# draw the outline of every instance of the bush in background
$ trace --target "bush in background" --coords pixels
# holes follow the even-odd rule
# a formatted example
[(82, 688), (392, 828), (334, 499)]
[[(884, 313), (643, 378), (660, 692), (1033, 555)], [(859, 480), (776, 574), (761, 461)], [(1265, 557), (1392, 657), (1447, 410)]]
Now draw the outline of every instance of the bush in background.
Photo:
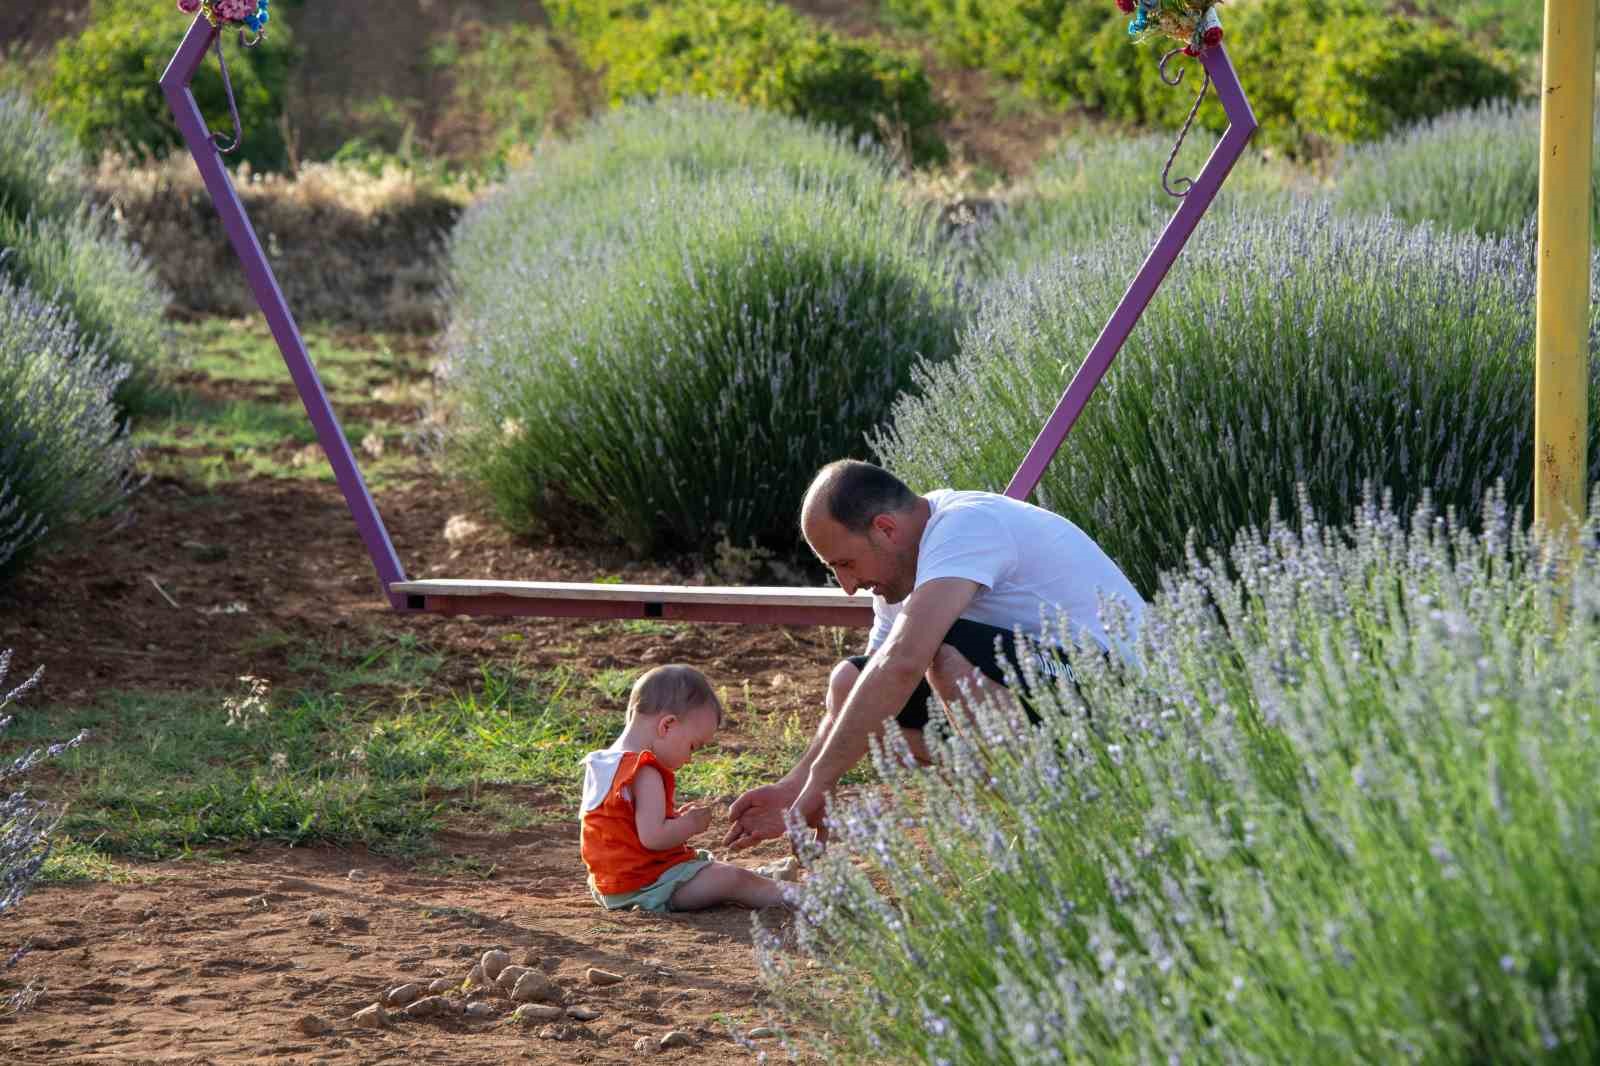
[(128, 370), (112, 362), (95, 342), (82, 336), (67, 313), (5, 277), (0, 277), (0, 579), (13, 573), (42, 538), (117, 507), (129, 490), (134, 454), (112, 397)]
[(81, 153), (71, 139), (22, 93), (17, 91), (0, 91), (0, 215), (62, 217), (74, 212), (82, 203), (87, 185)]
[[(536, 170), (468, 213), (453, 243), (451, 273), (455, 295), (446, 376), (455, 410), (452, 437), (458, 459), (491, 493), (502, 515), (517, 529), (539, 528), (569, 507), (642, 551), (709, 550), (721, 540), (791, 547), (795, 542), (794, 504), (816, 467), (833, 457), (862, 454), (864, 430), (882, 419), (919, 355), (938, 360), (953, 344), (957, 310), (928, 214), (903, 205), (889, 185), (867, 186), (864, 171), (834, 177), (833, 139), (807, 132), (793, 146), (770, 141), (768, 167), (639, 165), (629, 180), (592, 180), (618, 158), (641, 158), (640, 150), (581, 143), (551, 159), (549, 180)], [(694, 138), (728, 135), (725, 160), (739, 157), (756, 129), (776, 129), (771, 117), (753, 116)], [(634, 126), (619, 119), (590, 132), (602, 142)], [(678, 120), (688, 125), (730, 112), (706, 109)]]
[(9, 250), (0, 263), (0, 274), (10, 274), (67, 311), (83, 337), (92, 339), (108, 358), (130, 370), (117, 391), (117, 401), (124, 410), (141, 411), (152, 401), (157, 372), (169, 343), (162, 315), (170, 298), (140, 249), (122, 240), (105, 210), (82, 208), (69, 216), (20, 218), (0, 214), (0, 248)]
[[(184, 18), (169, 0), (93, 0), (93, 19), (81, 35), (63, 40), (55, 53), (49, 101), (50, 112), (87, 148), (97, 152), (109, 148), (161, 157), (184, 144), (158, 84), (187, 29)], [(233, 34), (223, 34), (230, 77), (245, 132), (242, 145), (229, 159), (246, 161), (257, 170), (282, 170), (289, 162), (281, 124), (285, 89), (294, 54), (287, 20), (274, 20), (264, 43), (250, 50), (236, 47)], [(207, 59), (193, 77), (192, 92), (210, 128), (232, 135), (233, 128), (220, 70), (214, 59)]]
[[(1041, 482), (1037, 498), (1088, 530), (1141, 589), (1153, 589), (1158, 571), (1180, 565), (1191, 532), (1203, 550), (1229, 544), (1240, 529), (1265, 525), (1274, 508), (1292, 515), (1298, 484), (1330, 522), (1345, 522), (1366, 481), (1391, 494), (1403, 514), (1430, 488), (1438, 505), (1470, 513), (1487, 488), (1503, 480), (1515, 507), (1529, 501), (1532, 468), (1534, 259), (1531, 233), (1494, 241), (1383, 220), (1341, 218), (1313, 205), (1283, 213), (1212, 216), (1170, 274)], [(915, 392), (896, 404), (893, 422), (871, 441), (884, 462), (917, 487), (1002, 488), (1094, 341), (1152, 240), (1149, 231), (1133, 231), (993, 286), (964, 334), (956, 361), (918, 369)], [(1591, 443), (1600, 426), (1591, 414)]]
[[(1171, 135), (1158, 133), (1124, 138), (1068, 137), (1040, 164), (1032, 176), (981, 235), (982, 257), (991, 273), (1033, 265), (1127, 227), (1166, 221), (1181, 203), (1162, 189), (1161, 173), (1172, 147)], [(1215, 201), (1214, 211), (1233, 204), (1259, 210), (1288, 202), (1290, 180), (1282, 168), (1268, 165), (1255, 153), (1248, 153), (1239, 159)], [(1170, 180), (1197, 176), (1213, 146), (1189, 139), (1172, 166)]]
[[(1373, 139), (1409, 122), (1491, 99), (1514, 96), (1519, 88), (1509, 59), (1485, 54), (1455, 32), (1389, 16), (1368, 0), (1258, 0), (1221, 9), (1228, 47), (1261, 127), (1260, 140), (1303, 154), (1332, 143)], [(1061, 106), (1087, 106), (1127, 121), (1178, 126), (1192, 103), (1198, 69), (1177, 89), (1162, 82), (1155, 67), (1165, 42), (1131, 43), (1126, 30), (1128, 19), (1106, 0), (1059, 0), (1043, 4), (1019, 0), (975, 4), (959, 0), (885, 0), (892, 11), (931, 32), (942, 48), (957, 61), (987, 68), (1017, 81), (1030, 95)], [(1200, 125), (1217, 131), (1226, 127), (1226, 118), (1214, 97), (1200, 110)]]
[[(1336, 188), (1336, 202), (1342, 209), (1370, 214), (1389, 212), (1408, 222), (1434, 222), (1453, 229), (1488, 234), (1520, 233), (1536, 215), (1538, 203), (1538, 109), (1536, 104), (1509, 105), (1503, 103), (1457, 112), (1409, 128), (1375, 144), (1352, 149), (1344, 156)], [(1591, 202), (1591, 218), (1600, 219), (1600, 195)], [(1600, 146), (1597, 142), (1596, 161), (1600, 165)], [(1600, 178), (1596, 178), (1595, 191), (1600, 194)]]
[(1590, 1062), (1600, 1055), (1600, 913), (1585, 904), (1600, 891), (1599, 719), (1592, 713), (1600, 668), (1600, 529), (1591, 518), (1576, 567), (1554, 565), (1565, 548), (1528, 541), (1501, 499), (1491, 499), (1476, 536), (1426, 510), (1409, 517), (1368, 503), (1343, 530), (1312, 519), (1239, 538), (1228, 561), (1197, 562), (1167, 586), (1144, 617), (1141, 673), (1123, 673), (1086, 654), (1076, 665), (1083, 699), (1068, 686), (1033, 697), (1045, 724), (1033, 730), (1013, 702), (978, 708), (980, 727), (936, 748), (937, 773), (907, 771), (903, 741), (878, 763), (888, 785), (832, 808), (829, 848), (800, 887), (797, 939), (825, 965), (808, 969), (766, 937), (758, 946), (771, 990), (796, 1014), (866, 1059), (966, 1064), (1140, 1062), (1152, 1056), (1185, 1063)]
[(619, 3), (614, 0), (560, 0), (548, 6), (556, 25), (577, 35), (585, 60), (605, 73), (608, 93), (616, 104), (639, 96), (688, 95), (726, 99), (801, 117), (892, 146), (912, 163), (944, 162), (949, 154), (935, 127), (946, 115), (917, 59), (839, 38), (781, 4), (763, 0), (692, 0), (667, 4)]
[[(671, 173), (704, 180), (735, 172), (778, 175), (804, 188), (827, 187), (852, 197), (880, 195), (894, 170), (885, 152), (870, 146), (854, 146), (842, 135), (795, 118), (714, 100), (676, 98), (636, 102), (598, 116), (571, 140), (555, 146), (509, 179), (503, 189), (470, 211), (450, 236), (448, 300), (451, 310), (449, 347), (458, 351), (474, 343), (466, 334), (479, 326), (496, 329), (495, 290), (468, 280), (498, 275), (513, 254), (534, 258), (581, 240), (594, 241), (630, 223), (647, 199), (633, 184), (641, 176)], [(545, 223), (553, 208), (570, 200), (588, 200), (594, 207), (587, 215), (563, 214), (556, 225)], [(508, 248), (507, 233), (518, 233), (517, 249)]]

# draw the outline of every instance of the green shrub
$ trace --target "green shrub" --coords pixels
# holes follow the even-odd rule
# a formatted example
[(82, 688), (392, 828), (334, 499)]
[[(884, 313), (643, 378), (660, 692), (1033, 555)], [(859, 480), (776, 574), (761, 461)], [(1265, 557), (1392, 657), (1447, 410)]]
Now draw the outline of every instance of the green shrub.
[(620, 4), (606, 0), (568, 0), (550, 5), (557, 24), (579, 36), (586, 61), (605, 72), (608, 92), (614, 102), (663, 95), (687, 95), (727, 99), (805, 118), (901, 148), (912, 163), (943, 162), (948, 152), (935, 127), (948, 113), (936, 99), (918, 60), (873, 46), (842, 40), (772, 0), (690, 0), (668, 4)]
[[(1291, 515), (1298, 485), (1304, 484), (1317, 511), (1342, 524), (1369, 479), (1407, 512), (1430, 488), (1438, 505), (1470, 513), (1487, 488), (1503, 480), (1518, 507), (1528, 502), (1532, 467), (1534, 259), (1531, 234), (1497, 241), (1407, 227), (1391, 219), (1347, 219), (1304, 205), (1286, 214), (1212, 217), (1168, 277), (1040, 484), (1039, 501), (1082, 525), (1142, 589), (1153, 589), (1158, 571), (1181, 564), (1190, 531), (1204, 550), (1226, 546), (1240, 529), (1265, 524), (1274, 507)], [(1152, 240), (1148, 232), (1132, 231), (992, 287), (963, 338), (956, 361), (917, 371), (918, 389), (897, 404), (893, 424), (872, 440), (878, 456), (916, 487), (1002, 488), (1094, 341)]]
[[(686, 177), (707, 179), (734, 172), (774, 174), (801, 185), (845, 190), (852, 198), (864, 194), (877, 196), (891, 177), (892, 167), (885, 153), (869, 146), (853, 146), (841, 135), (795, 118), (713, 100), (675, 98), (632, 103), (599, 116), (568, 142), (556, 146), (510, 178), (492, 205), (467, 216), (452, 234), (449, 251), (451, 327), (457, 345), (467, 343), (460, 333), (474, 323), (493, 324), (497, 310), (478, 301), (491, 297), (492, 289), (464, 282), (470, 278), (490, 276), (502, 269), (509, 253), (504, 234), (517, 232), (521, 255), (542, 255), (549, 246), (572, 242), (592, 229), (603, 234), (627, 223), (644, 199), (629, 182), (641, 174), (679, 173)], [(614, 205), (587, 218), (569, 216), (553, 227), (543, 224), (553, 205), (608, 193)]]
[(71, 213), (83, 202), (86, 186), (82, 157), (74, 143), (20, 92), (0, 92), (0, 213), (18, 217), (30, 215), (58, 217)]
[[(503, 517), (518, 529), (539, 528), (574, 511), (642, 551), (711, 550), (720, 540), (792, 548), (796, 539), (794, 505), (811, 474), (830, 457), (862, 454), (864, 430), (883, 418), (917, 356), (941, 357), (953, 346), (956, 308), (928, 215), (905, 206), (890, 187), (837, 179), (822, 171), (656, 165), (615, 181), (587, 181), (586, 161), (612, 162), (631, 153), (581, 144), (547, 161), (557, 178), (542, 182), (540, 167), (464, 217), (452, 246), (453, 313), (446, 378), (455, 409), (451, 440), (457, 460), (489, 491)], [(831, 166), (827, 140), (810, 133), (796, 146), (769, 145), (778, 158), (815, 155)], [(612, 128), (602, 123), (590, 137), (605, 138)], [(752, 117), (748, 128), (779, 120)]]
[[(48, 106), (54, 115), (91, 151), (109, 147), (162, 156), (183, 143), (158, 84), (182, 37), (187, 23), (168, 0), (93, 0), (92, 22), (80, 36), (64, 40), (57, 48)], [(247, 162), (257, 170), (278, 171), (288, 164), (282, 126), (284, 91), (294, 55), (287, 21), (273, 21), (263, 44), (251, 50), (237, 47), (234, 33), (223, 34), (229, 71), (244, 131), (242, 146), (226, 159)], [(220, 71), (214, 58), (208, 57), (192, 80), (193, 95), (210, 127), (231, 139), (233, 128)]]
[(792, 943), (757, 940), (769, 988), (811, 1031), (831, 1034), (831, 1051), (875, 1061), (977, 1064), (1246, 1063), (1593, 1063), (1600, 1052), (1600, 912), (1588, 904), (1600, 891), (1599, 791), (1600, 528), (1590, 521), (1577, 567), (1551, 565), (1559, 549), (1529, 542), (1494, 499), (1477, 536), (1428, 512), (1405, 516), (1367, 504), (1347, 529), (1302, 522), (1238, 540), (1228, 562), (1196, 563), (1151, 604), (1143, 623), (1141, 674), (1127, 676), (1086, 655), (1077, 665), (1082, 701), (1067, 687), (1034, 696), (1045, 726), (1032, 730), (1013, 704), (979, 707), (979, 729), (936, 747), (936, 773), (908, 770), (902, 741), (878, 765), (887, 782), (831, 809), (829, 846), (802, 884)]
[(115, 362), (131, 370), (117, 391), (118, 403), (126, 410), (140, 410), (149, 401), (168, 341), (163, 315), (169, 298), (141, 251), (120, 239), (105, 212), (84, 208), (66, 217), (15, 218), (0, 213), (0, 249), (9, 249), (0, 266), (0, 275), (10, 274), (67, 311), (75, 321), (80, 332)]
[(113, 402), (113, 392), (127, 371), (110, 361), (95, 343), (83, 337), (66, 312), (0, 275), (0, 579), (13, 573), (42, 538), (116, 507), (127, 493), (134, 454)]
[[(1408, 122), (1518, 92), (1510, 60), (1475, 49), (1456, 33), (1384, 15), (1368, 0), (1258, 0), (1222, 9), (1227, 45), (1261, 127), (1258, 139), (1303, 154), (1325, 143), (1372, 139)], [(956, 60), (989, 68), (1018, 81), (1025, 90), (1049, 103), (1090, 106), (1123, 121), (1180, 125), (1192, 102), (1199, 71), (1186, 76), (1181, 89), (1165, 85), (1157, 73), (1156, 60), (1171, 43), (1160, 40), (1135, 45), (1126, 34), (1127, 18), (1104, 0), (999, 0), (981, 5), (959, 0), (885, 0), (892, 10), (925, 26)], [(1199, 113), (1202, 127), (1221, 131), (1227, 120), (1214, 96)]]
[[(1168, 219), (1181, 203), (1162, 189), (1161, 173), (1172, 147), (1172, 137), (1166, 134), (1150, 134), (1129, 138), (1069, 138), (1039, 165), (1023, 193), (1007, 204), (982, 236), (983, 257), (992, 271), (1036, 264), (1132, 224), (1136, 226)], [(1220, 211), (1230, 204), (1250, 204), (1257, 210), (1288, 199), (1289, 179), (1280, 168), (1269, 166), (1255, 153), (1248, 153), (1237, 162), (1212, 208)], [(1170, 171), (1171, 183), (1197, 175), (1214, 145), (1195, 137), (1187, 141)]]
[[(1407, 222), (1434, 222), (1454, 229), (1489, 234), (1519, 233), (1535, 217), (1538, 205), (1538, 106), (1496, 104), (1451, 114), (1411, 127), (1375, 144), (1350, 150), (1344, 157), (1337, 184), (1336, 201), (1342, 209), (1369, 214), (1389, 212)], [(1591, 218), (1600, 219), (1600, 181), (1597, 177), (1591, 201)], [(1596, 164), (1600, 169), (1600, 138), (1596, 141)]]

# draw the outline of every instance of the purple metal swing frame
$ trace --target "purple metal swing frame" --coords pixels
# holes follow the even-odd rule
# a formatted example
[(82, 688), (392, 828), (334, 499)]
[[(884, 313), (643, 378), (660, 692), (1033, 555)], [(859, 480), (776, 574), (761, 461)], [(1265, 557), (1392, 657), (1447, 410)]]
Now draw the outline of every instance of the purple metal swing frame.
[[(642, 618), (711, 622), (853, 625), (871, 624), (870, 600), (848, 597), (838, 588), (723, 588), (535, 582), (408, 580), (278, 283), (224, 165), (222, 154), (197, 105), (189, 84), (221, 31), (197, 15), (159, 83), (279, 348), (392, 607), (398, 611), (487, 616)], [(1244, 149), (1257, 123), (1224, 46), (1203, 47), (1199, 57), (1230, 122), (1199, 174), (1182, 195), (1182, 200), (1004, 491), (1018, 500), (1030, 495)]]

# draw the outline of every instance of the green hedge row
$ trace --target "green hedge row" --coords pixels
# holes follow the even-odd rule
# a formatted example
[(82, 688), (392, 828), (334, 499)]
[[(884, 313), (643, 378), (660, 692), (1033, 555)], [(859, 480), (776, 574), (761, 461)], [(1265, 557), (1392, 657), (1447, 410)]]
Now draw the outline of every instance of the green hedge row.
[[(1260, 0), (1221, 8), (1227, 45), (1261, 126), (1260, 140), (1303, 155), (1331, 144), (1371, 140), (1414, 121), (1487, 100), (1515, 96), (1519, 87), (1509, 58), (1485, 54), (1458, 34), (1389, 15), (1369, 0)], [(955, 60), (993, 70), (1015, 80), (1029, 93), (1050, 103), (1093, 107), (1112, 117), (1135, 122), (1178, 126), (1193, 101), (1194, 78), (1175, 89), (1161, 82), (1155, 62), (1170, 43), (1160, 40), (1135, 45), (1126, 32), (1128, 19), (1108, 0), (882, 0), (891, 11), (926, 28)], [(1213, 97), (1200, 111), (1201, 124), (1216, 131), (1225, 127), (1227, 120)]]
[[(49, 97), (52, 113), (87, 149), (98, 152), (107, 148), (163, 156), (183, 143), (158, 84), (182, 37), (188, 23), (169, 0), (93, 0), (90, 23), (81, 35), (63, 40), (55, 52)], [(288, 20), (273, 21), (267, 39), (253, 49), (238, 48), (231, 34), (224, 39), (229, 72), (240, 114), (249, 134), (231, 158), (263, 171), (284, 169), (288, 160), (281, 119), (294, 50)], [(220, 70), (214, 59), (205, 61), (192, 80), (193, 95), (211, 128), (231, 136), (233, 128)]]
[(576, 35), (587, 63), (605, 73), (608, 92), (614, 103), (641, 97), (689, 95), (730, 100), (797, 116), (895, 147), (912, 163), (943, 162), (949, 154), (936, 126), (946, 115), (917, 59), (871, 45), (843, 40), (773, 0), (679, 0), (668, 4), (624, 0), (556, 0), (546, 6), (558, 27)]

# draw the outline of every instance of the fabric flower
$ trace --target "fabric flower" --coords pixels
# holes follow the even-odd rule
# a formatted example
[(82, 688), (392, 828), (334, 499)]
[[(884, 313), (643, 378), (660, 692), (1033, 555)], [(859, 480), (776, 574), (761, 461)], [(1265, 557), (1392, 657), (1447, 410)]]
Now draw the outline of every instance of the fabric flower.
[(193, 15), (199, 11), (201, 6), (200, 0), (177, 0), (177, 6), (180, 11), (187, 15)]
[(1132, 14), (1135, 9), (1135, 0), (1117, 0), (1117, 6), (1123, 13)]
[(1222, 27), (1218, 26), (1211, 26), (1204, 31), (1203, 36), (1203, 43), (1208, 46), (1214, 46), (1220, 43), (1224, 36)]

